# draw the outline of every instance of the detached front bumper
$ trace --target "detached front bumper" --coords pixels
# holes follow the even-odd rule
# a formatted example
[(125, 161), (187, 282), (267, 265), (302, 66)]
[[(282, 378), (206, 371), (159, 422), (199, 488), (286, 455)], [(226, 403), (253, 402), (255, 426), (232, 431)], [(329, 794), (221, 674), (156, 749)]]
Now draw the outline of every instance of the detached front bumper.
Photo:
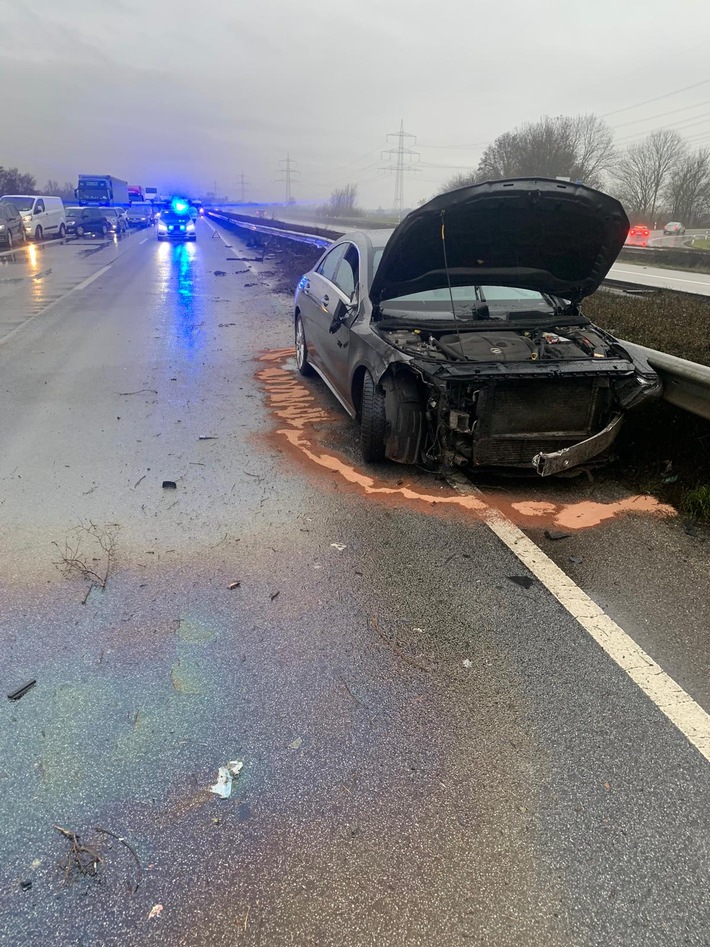
[(560, 473), (585, 463), (604, 452), (612, 445), (619, 433), (624, 417), (618, 413), (605, 428), (596, 434), (572, 446), (553, 452), (536, 454), (533, 458), (533, 465), (540, 476), (548, 476)]

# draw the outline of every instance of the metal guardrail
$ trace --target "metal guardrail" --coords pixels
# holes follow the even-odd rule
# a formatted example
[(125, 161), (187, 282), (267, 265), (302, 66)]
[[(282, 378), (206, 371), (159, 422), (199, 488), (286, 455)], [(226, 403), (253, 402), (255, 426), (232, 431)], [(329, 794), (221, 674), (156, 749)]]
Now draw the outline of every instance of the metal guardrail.
[[(646, 358), (651, 366), (657, 371), (663, 382), (663, 397), (671, 404), (710, 421), (710, 367), (689, 361), (630, 342), (619, 340), (628, 349)], [(279, 228), (236, 219), (214, 212), (208, 212), (211, 218), (224, 221), (228, 224), (269, 236), (292, 240), (324, 248), (330, 245), (334, 240), (323, 236)], [(649, 287), (643, 287), (617, 280), (604, 281), (612, 286), (648, 291)]]
[(211, 211), (206, 214), (212, 219), (245, 229), (251, 232), (273, 237), (285, 239), (310, 245), (320, 248), (326, 248), (333, 242), (332, 238), (303, 231), (297, 231), (260, 224)]
[(653, 368), (657, 371), (663, 382), (663, 397), (670, 403), (682, 409), (695, 414), (710, 421), (710, 367), (689, 361), (630, 342), (620, 340), (622, 344), (630, 350), (632, 354), (636, 353), (645, 357)]

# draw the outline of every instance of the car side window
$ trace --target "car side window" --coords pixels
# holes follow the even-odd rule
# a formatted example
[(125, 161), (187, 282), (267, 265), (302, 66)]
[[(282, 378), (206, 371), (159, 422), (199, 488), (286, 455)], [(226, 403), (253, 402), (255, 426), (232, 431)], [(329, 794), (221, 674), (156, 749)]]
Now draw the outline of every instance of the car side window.
[(350, 299), (353, 295), (355, 288), (359, 281), (359, 254), (357, 249), (353, 244), (349, 244), (345, 253), (338, 265), (333, 281), (338, 288)]
[(325, 278), (334, 283), (335, 273), (346, 249), (346, 245), (339, 245), (329, 252), (318, 267), (316, 271)]
[(45, 210), (45, 206), (43, 202), (44, 201), (38, 200), (35, 205), (35, 208), (34, 213), (38, 213), (36, 214), (43, 213)]

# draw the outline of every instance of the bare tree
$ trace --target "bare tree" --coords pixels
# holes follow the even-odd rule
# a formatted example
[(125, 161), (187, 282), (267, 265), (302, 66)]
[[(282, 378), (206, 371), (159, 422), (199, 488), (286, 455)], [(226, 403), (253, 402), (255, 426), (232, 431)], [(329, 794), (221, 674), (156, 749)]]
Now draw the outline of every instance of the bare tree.
[(45, 184), (43, 192), (45, 195), (58, 196), (66, 203), (75, 201), (74, 188), (71, 182), (67, 182), (63, 185), (60, 185), (59, 182), (53, 179), (49, 179)]
[(612, 169), (616, 156), (613, 133), (608, 124), (594, 114), (584, 114), (571, 119), (569, 130), (575, 155), (575, 160), (569, 176), (574, 180), (579, 180), (592, 187), (602, 187), (605, 173)]
[(710, 148), (702, 148), (692, 153), (685, 154), (675, 169), (664, 193), (672, 218), (692, 227), (710, 208)]
[(37, 190), (36, 179), (31, 174), (20, 172), (18, 168), (14, 168), (6, 169), (0, 166), (0, 194), (35, 194)]
[(445, 184), (443, 191), (485, 180), (530, 176), (565, 177), (596, 187), (601, 186), (604, 173), (611, 169), (615, 154), (612, 131), (602, 119), (592, 114), (574, 116), (546, 116), (535, 122), (527, 123), (501, 135), (485, 149), (475, 172), (456, 175)]
[(333, 191), (326, 209), (326, 215), (332, 217), (344, 217), (356, 215), (357, 213), (356, 205), (357, 201), (357, 184), (346, 184), (344, 187), (338, 188)]
[[(475, 175), (476, 180), (480, 181), (494, 179), (510, 178), (520, 175), (519, 169), (521, 158), (521, 150), (520, 135), (517, 130), (512, 132), (505, 132), (486, 148), (479, 162)], [(475, 183), (473, 180), (468, 183)]]
[(649, 224), (653, 224), (661, 193), (668, 184), (675, 170), (681, 163), (685, 155), (685, 146), (681, 137), (677, 132), (666, 129), (654, 131), (640, 142), (631, 145), (620, 155), (615, 176), (619, 184), (620, 196), (632, 214), (647, 217)]

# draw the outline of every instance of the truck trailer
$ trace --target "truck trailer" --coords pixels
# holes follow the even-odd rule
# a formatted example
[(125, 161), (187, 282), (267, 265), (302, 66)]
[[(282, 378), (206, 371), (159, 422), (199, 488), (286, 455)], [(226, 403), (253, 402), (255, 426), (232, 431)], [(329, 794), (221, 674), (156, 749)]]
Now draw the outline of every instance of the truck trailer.
[(78, 179), (78, 185), (75, 191), (75, 196), (78, 202), (83, 205), (112, 206), (129, 205), (128, 183), (111, 175), (79, 174)]

